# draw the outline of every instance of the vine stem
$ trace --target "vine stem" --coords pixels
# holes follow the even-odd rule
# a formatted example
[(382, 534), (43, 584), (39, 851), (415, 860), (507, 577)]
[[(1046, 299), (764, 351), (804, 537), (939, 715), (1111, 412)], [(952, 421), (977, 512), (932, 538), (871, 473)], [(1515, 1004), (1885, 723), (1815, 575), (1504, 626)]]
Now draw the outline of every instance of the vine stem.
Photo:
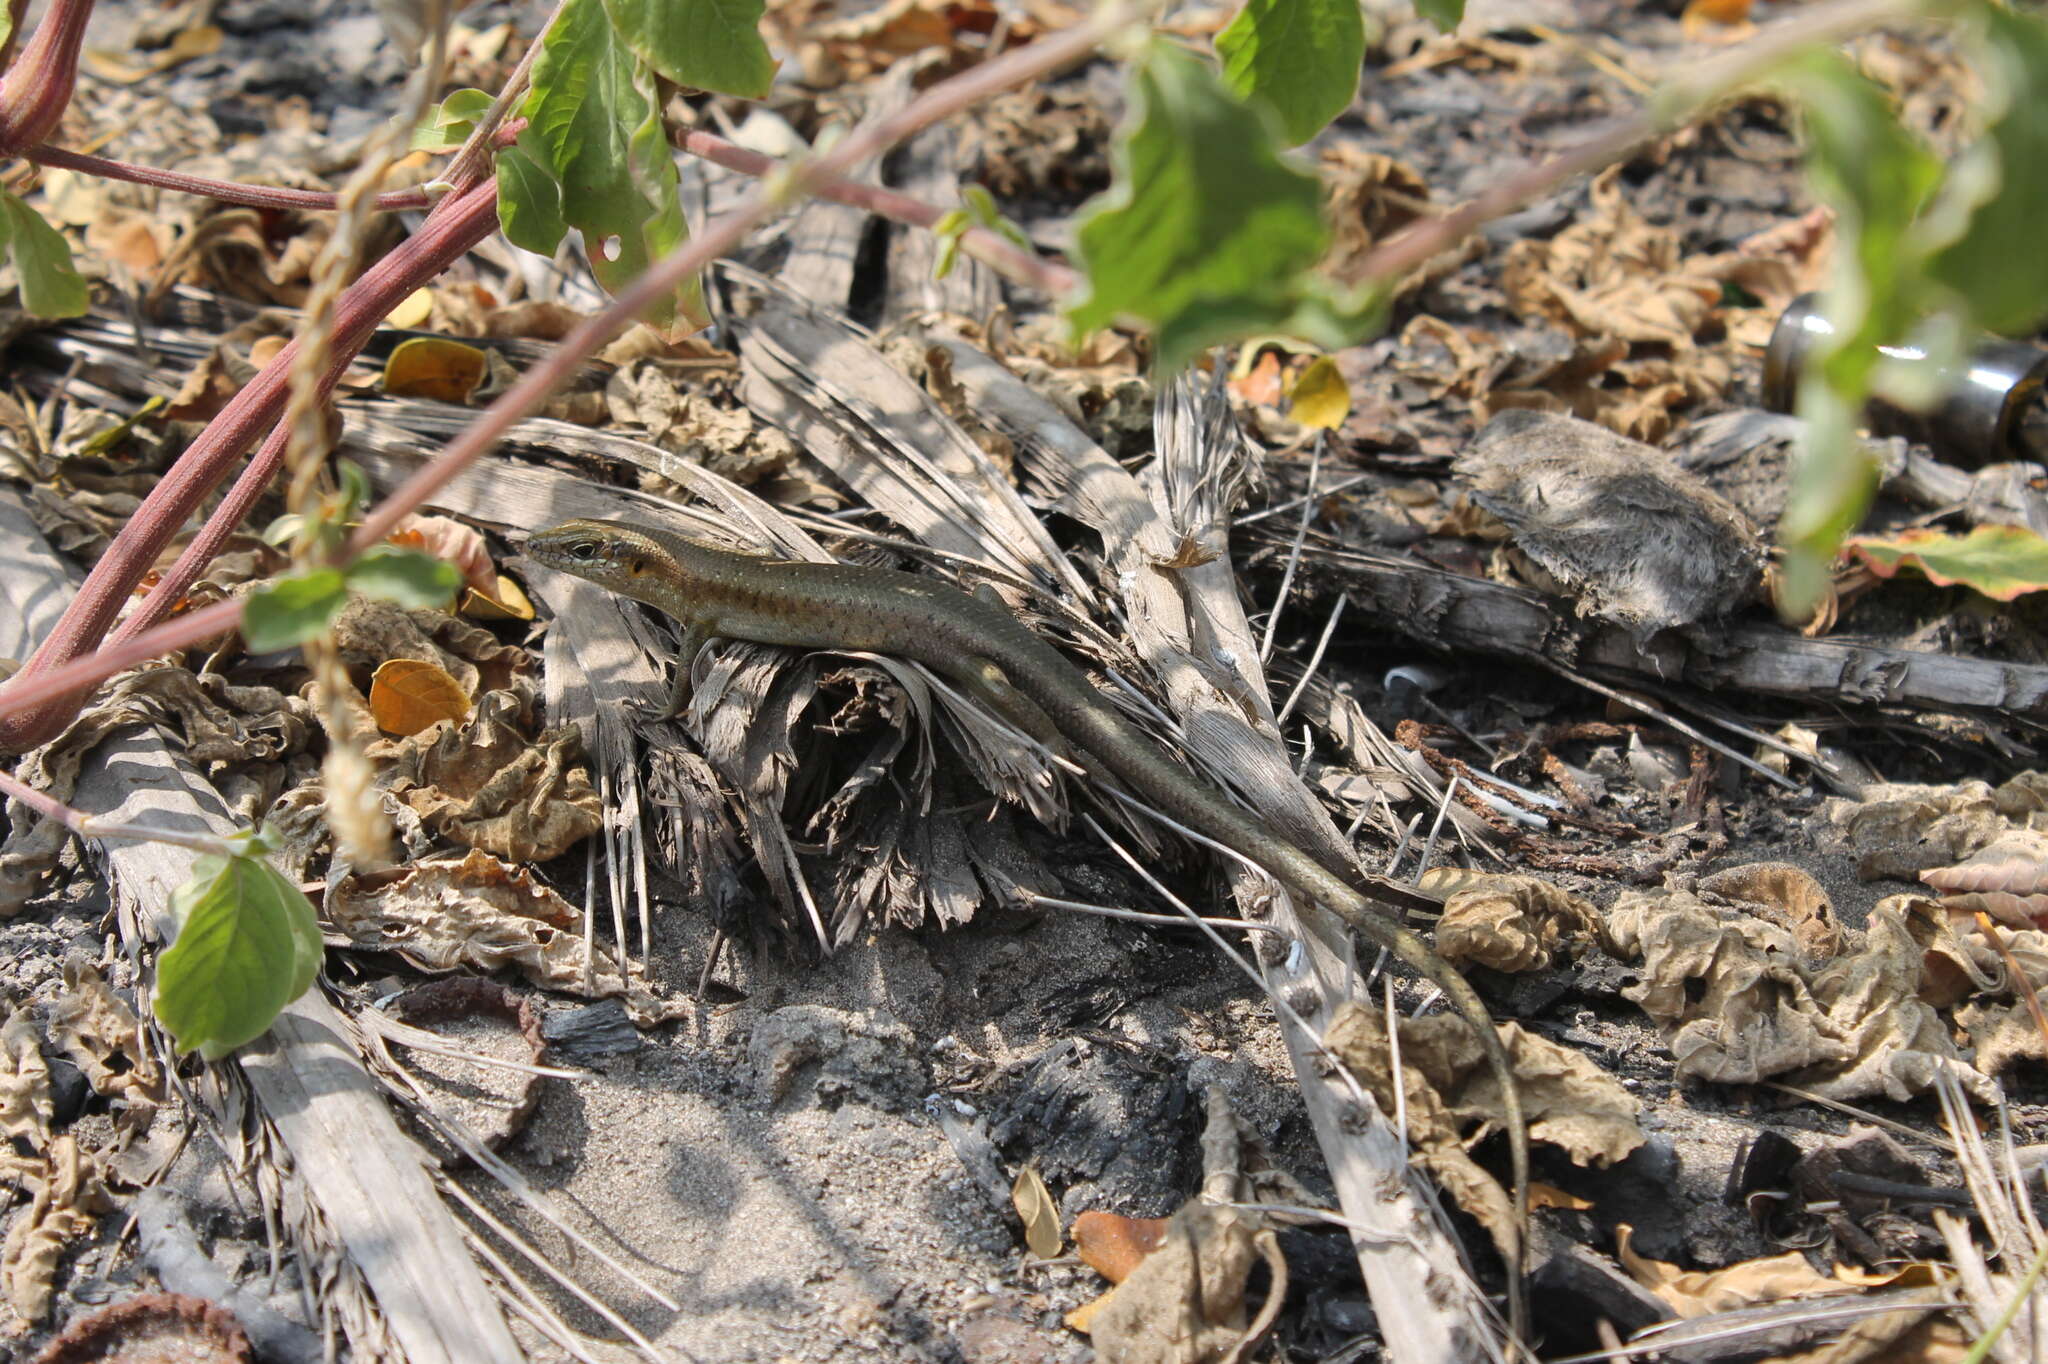
[[(84, 693), (65, 699), (37, 688), (37, 702), (24, 701), (32, 686), (98, 647), (131, 592), (168, 543), (260, 434), (276, 423), (284, 404), (286, 378), (300, 345), (294, 340), (226, 406), (150, 493), (91, 572), (82, 588), (29, 663), (0, 692), (0, 751), (21, 751), (47, 740), (73, 716)], [(472, 190), (449, 196), (436, 205), (419, 231), (374, 265), (344, 293), (337, 310), (334, 347), (326, 381), (331, 385), (390, 309), (411, 292), (439, 275), (496, 227), (495, 183), (487, 182)], [(84, 674), (89, 685), (116, 670), (103, 665)], [(163, 606), (149, 609), (164, 610), (176, 598), (166, 592)]]
[(124, 823), (90, 815), (76, 809), (0, 770), (0, 791), (66, 828), (81, 838), (117, 838), (173, 844), (205, 853), (224, 854), (229, 850), (219, 838), (155, 826)]
[(546, 21), (528, 45), (507, 81), (439, 179), (452, 189), (459, 191), (481, 176), (481, 160), (487, 145), (505, 146), (507, 141), (494, 141), (498, 130), (529, 86), (533, 69), (547, 37), (571, 0), (557, 0)]
[[(40, 144), (21, 153), (26, 159), (48, 167), (196, 195), (248, 207), (286, 210), (331, 211), (338, 207), (335, 193), (254, 185), (219, 180), (149, 167)], [(423, 188), (378, 194), (373, 205), (377, 211), (397, 211), (429, 208), (432, 199)]]

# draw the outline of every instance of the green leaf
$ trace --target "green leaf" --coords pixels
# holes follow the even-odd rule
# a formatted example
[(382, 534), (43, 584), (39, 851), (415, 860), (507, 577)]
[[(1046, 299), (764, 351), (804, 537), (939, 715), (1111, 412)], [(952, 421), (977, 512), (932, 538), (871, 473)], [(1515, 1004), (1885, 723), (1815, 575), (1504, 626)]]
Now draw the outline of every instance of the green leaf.
[(411, 150), (438, 153), (453, 151), (466, 141), (493, 102), (493, 95), (481, 90), (466, 88), (455, 91), (430, 109), (412, 133)]
[(61, 233), (18, 197), (0, 190), (0, 228), (18, 276), (23, 307), (31, 314), (47, 318), (83, 316), (89, 305), (89, 290), (74, 265), (69, 244)]
[[(531, 121), (517, 145), (559, 188), (559, 214), (566, 225), (581, 230), (594, 274), (602, 286), (615, 295), (657, 258), (678, 248), (686, 238), (677, 178), (650, 73), (615, 33), (600, 0), (570, 0), (546, 36), (534, 69), (533, 86), (520, 111)], [(694, 281), (650, 311), (651, 320), (666, 327), (681, 312), (694, 315), (699, 309)], [(542, 212), (523, 231), (551, 226)]]
[(175, 943), (159, 958), (154, 1006), (157, 1019), (172, 1035), (181, 1053), (195, 1050), (213, 1060), (262, 1035), (284, 1007), (310, 987), (321, 962), (322, 944), (316, 914), (307, 897), (268, 862), (251, 855), (204, 855), (194, 861), (192, 879), (172, 893), (170, 907), (178, 925)]
[(2002, 334), (2032, 330), (2048, 313), (2048, 252), (2041, 249), (2042, 224), (2048, 220), (2048, 181), (2040, 172), (2048, 163), (2048, 27), (2037, 13), (1984, 5), (1979, 12), (1984, 23), (1970, 68), (1983, 76), (1993, 121), (1984, 137), (1960, 157), (1950, 172), (1947, 197), (1961, 200), (1970, 211), (1965, 231), (1930, 262), (1931, 275), (1963, 295), (1977, 324)]
[(347, 587), (368, 596), (389, 600), (411, 610), (447, 606), (462, 584), (461, 574), (452, 564), (418, 550), (388, 544), (374, 546), (358, 557), (345, 572)]
[(522, 248), (546, 256), (554, 255), (569, 227), (562, 213), (562, 191), (551, 172), (515, 146), (501, 150), (496, 158), (501, 228), (508, 239)]
[(623, 41), (659, 73), (680, 85), (751, 99), (763, 98), (769, 91), (777, 66), (758, 30), (764, 7), (763, 0), (605, 0), (606, 10)]
[(1246, 0), (1244, 7), (1216, 39), (1226, 85), (1242, 96), (1276, 111), (1290, 146), (1307, 142), (1348, 106), (1356, 93), (1367, 41), (1359, 0)]
[(290, 575), (252, 594), (245, 604), (242, 625), (244, 639), (251, 652), (263, 653), (300, 644), (322, 632), (347, 600), (348, 587), (340, 570), (321, 568)]
[(1441, 32), (1447, 33), (1456, 29), (1462, 22), (1465, 9), (1465, 0), (1415, 0), (1415, 7), (1419, 15), (1432, 24)]
[(1085, 209), (1077, 233), (1078, 253), (1089, 279), (1089, 293), (1070, 310), (1071, 324), (1085, 332), (1124, 318), (1138, 318), (1156, 328), (1157, 365), (1165, 372), (1178, 371), (1206, 346), (1261, 332), (1296, 330), (1304, 303), (1326, 291), (1305, 276), (1326, 245), (1317, 178), (1282, 161), (1267, 115), (1236, 100), (1209, 68), (1169, 44), (1155, 41), (1131, 70), (1127, 114), (1113, 145), (1114, 184)]
[(1860, 412), (1878, 374), (1879, 346), (1903, 339), (1929, 306), (1931, 292), (1926, 274), (1929, 239), (1918, 220), (1941, 178), (1943, 165), (1897, 121), (1883, 92), (1833, 52), (1814, 52), (1787, 64), (1782, 78), (1805, 112), (1809, 175), (1819, 196), (1835, 210), (1838, 239), (1834, 273), (1820, 307), (1836, 331), (1805, 363), (1796, 406), (1807, 427), (1778, 531), (1787, 573), (1782, 599), (1793, 616), (1803, 615), (1818, 601), (1842, 536), (1859, 524), (1876, 490), (1876, 472), (1854, 439)]
[(1844, 546), (1880, 577), (1891, 578), (1903, 567), (1916, 568), (1938, 586), (1963, 585), (1999, 601), (2011, 601), (2022, 595), (2048, 589), (2048, 540), (2024, 528), (1999, 525), (1980, 525), (1961, 537), (1926, 528), (1909, 529), (1891, 537), (1859, 536), (1850, 538)]

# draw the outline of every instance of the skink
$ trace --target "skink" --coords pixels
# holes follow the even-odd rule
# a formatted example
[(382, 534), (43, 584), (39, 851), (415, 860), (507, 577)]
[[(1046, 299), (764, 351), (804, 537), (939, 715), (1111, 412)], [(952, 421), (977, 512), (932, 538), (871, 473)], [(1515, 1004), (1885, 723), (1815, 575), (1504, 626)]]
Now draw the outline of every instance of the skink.
[(933, 579), (896, 570), (778, 560), (740, 553), (657, 529), (607, 521), (575, 520), (529, 536), (526, 553), (535, 561), (658, 608), (683, 626), (671, 706), (678, 713), (688, 703), (693, 657), (717, 637), (800, 648), (888, 653), (920, 662), (951, 678), (1047, 746), (1109, 773), (1167, 816), (1249, 859), (1306, 900), (1324, 905), (1357, 931), (1438, 985), (1480, 1036), (1501, 1091), (1516, 1188), (1516, 1224), (1508, 1240), (1511, 1314), (1518, 1339), (1523, 1318), (1520, 1270), (1529, 1185), (1527, 1131), (1512, 1063), (1485, 1006), (1466, 980), (1411, 929), (1374, 911), (1371, 900), (1404, 907), (1435, 902), (1381, 877), (1344, 879), (1215, 788), (1193, 778), (1120, 713), (1067, 659), (1002, 608)]

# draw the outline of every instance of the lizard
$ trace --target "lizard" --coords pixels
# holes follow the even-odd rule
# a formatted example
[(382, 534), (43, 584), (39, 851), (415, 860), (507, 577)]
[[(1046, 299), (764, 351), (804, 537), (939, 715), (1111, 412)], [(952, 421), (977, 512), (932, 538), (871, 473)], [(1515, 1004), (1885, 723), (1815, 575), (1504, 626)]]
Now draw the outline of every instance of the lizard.
[(1462, 975), (1409, 927), (1372, 909), (1372, 900), (1403, 908), (1437, 907), (1437, 901), (1383, 877), (1340, 874), (1179, 765), (1118, 710), (1073, 664), (1000, 605), (928, 576), (892, 569), (783, 560), (737, 551), (658, 528), (580, 518), (528, 536), (528, 558), (659, 609), (683, 627), (668, 714), (681, 714), (691, 697), (693, 659), (706, 643), (721, 638), (800, 648), (893, 654), (927, 665), (961, 685), (1052, 750), (1108, 773), (1173, 820), (1234, 851), (1300, 896), (1337, 914), (1351, 928), (1436, 984), (1478, 1034), (1499, 1085), (1515, 1183), (1515, 1223), (1506, 1239), (1511, 1329), (1519, 1341), (1526, 1316), (1520, 1276), (1529, 1215), (1528, 1131), (1511, 1060), (1483, 1002)]

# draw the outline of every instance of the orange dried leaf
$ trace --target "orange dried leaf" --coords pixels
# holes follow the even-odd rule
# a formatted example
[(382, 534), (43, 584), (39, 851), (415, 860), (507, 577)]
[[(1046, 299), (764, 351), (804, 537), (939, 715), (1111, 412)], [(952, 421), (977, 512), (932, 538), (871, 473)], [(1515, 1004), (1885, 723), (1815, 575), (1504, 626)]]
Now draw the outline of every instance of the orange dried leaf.
[(1530, 1204), (1532, 1208), (1559, 1208), (1578, 1211), (1591, 1210), (1595, 1205), (1592, 1201), (1580, 1198), (1554, 1186), (1533, 1181), (1530, 1187)]
[(387, 360), (383, 376), (384, 390), (389, 395), (427, 398), (453, 403), (464, 403), (488, 373), (488, 362), (483, 350), (441, 337), (415, 337), (399, 344)]
[(1157, 1218), (1134, 1218), (1090, 1209), (1076, 1217), (1072, 1230), (1076, 1251), (1080, 1258), (1112, 1283), (1122, 1283), (1164, 1240), (1169, 1219)]
[(435, 664), (400, 657), (383, 662), (374, 674), (369, 696), (371, 712), (381, 732), (410, 737), (443, 720), (458, 721), (468, 715), (472, 703), (459, 682)]

